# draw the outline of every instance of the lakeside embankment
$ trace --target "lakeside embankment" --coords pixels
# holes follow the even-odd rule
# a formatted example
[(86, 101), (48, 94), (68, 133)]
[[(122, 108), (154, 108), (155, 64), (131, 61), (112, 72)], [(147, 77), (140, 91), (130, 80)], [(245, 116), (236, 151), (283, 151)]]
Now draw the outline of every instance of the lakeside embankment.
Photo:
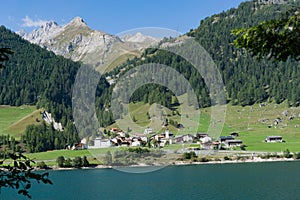
[[(50, 167), (44, 170), (67, 170), (88, 169), (109, 169), (122, 167), (126, 168), (135, 167), (162, 167), (171, 165), (175, 166), (196, 165), (207, 165), (212, 164), (210, 165), (217, 164), (232, 164), (247, 163), (251, 163), (272, 162), (294, 162), (299, 161), (298, 159), (290, 158), (266, 158), (266, 159), (259, 157), (254, 157), (250, 159), (236, 160), (226, 160), (201, 162), (183, 161), (175, 161), (175, 162), (164, 165), (153, 163), (153, 165), (148, 165), (144, 163), (137, 164), (133, 165), (124, 166), (104, 165), (94, 165), (87, 167), (76, 168), (72, 167), (64, 168), (56, 166), (58, 165), (52, 166), (48, 166)], [(35, 170), (42, 170), (44, 169), (35, 168)]]

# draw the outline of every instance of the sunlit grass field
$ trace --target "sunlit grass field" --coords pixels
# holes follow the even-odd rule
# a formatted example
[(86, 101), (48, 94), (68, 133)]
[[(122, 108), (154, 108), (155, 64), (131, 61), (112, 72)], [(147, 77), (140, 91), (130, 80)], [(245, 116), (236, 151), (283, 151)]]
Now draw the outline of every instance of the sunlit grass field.
[(40, 110), (38, 110), (33, 106), (22, 106), (18, 107), (8, 106), (0, 106), (0, 134), (9, 134), (12, 136), (16, 136), (14, 137), (19, 138), (21, 134), (25, 131), (27, 125), (32, 124), (36, 124), (40, 123), (42, 119), (41, 117)]
[[(288, 107), (287, 103), (285, 102), (281, 104), (267, 103), (263, 105), (256, 104), (252, 106), (233, 106), (229, 104), (227, 106), (224, 126), (220, 134), (224, 136), (228, 135), (233, 132), (238, 132), (240, 136), (236, 139), (241, 139), (246, 146), (246, 150), (256, 151), (277, 152), (283, 151), (287, 149), (294, 152), (300, 152), (300, 107)], [(139, 103), (139, 104), (132, 105), (131, 115), (134, 115), (137, 120), (136, 123), (142, 126), (146, 124), (147, 120), (146, 112), (148, 111), (150, 106), (147, 104), (143, 104)], [(200, 117), (199, 121), (198, 132), (207, 132), (211, 121), (211, 108), (200, 109)], [(285, 142), (281, 143), (266, 143), (264, 141), (267, 136), (278, 136), (276, 135), (282, 136)], [(183, 134), (190, 133), (185, 131), (188, 125), (184, 124), (185, 128), (180, 130), (172, 126), (169, 129), (176, 134)], [(180, 122), (180, 116), (176, 115), (171, 115), (166, 117)], [(276, 119), (280, 119), (281, 122), (277, 125), (273, 124)]]
[[(270, 103), (266, 103), (264, 107), (257, 104), (250, 106), (237, 106), (227, 105), (225, 121), (221, 134), (225, 136), (233, 132), (238, 132), (240, 136), (236, 139), (242, 140), (246, 146), (246, 150), (250, 151), (273, 152), (280, 152), (288, 149), (292, 152), (300, 152), (300, 108), (289, 108), (286, 103), (279, 104)], [(40, 111), (31, 106), (15, 107), (2, 106), (0, 109), (0, 133), (13, 135), (17, 137), (23, 132), (28, 124), (35, 124), (40, 123), (41, 117)], [(38, 161), (43, 160), (50, 162), (54, 162), (58, 156), (63, 156), (66, 158), (73, 158), (77, 156), (87, 156), (91, 162), (99, 162), (94, 158), (104, 156), (107, 151), (114, 151), (119, 148), (106, 148), (102, 149), (78, 150), (77, 151), (67, 150), (61, 150), (44, 152), (31, 154), (26, 154), (31, 158)], [(152, 111), (153, 105), (138, 103), (130, 105), (130, 115), (135, 117), (137, 124), (141, 127), (141, 131), (151, 123), (151, 121), (148, 116), (152, 117), (159, 114)], [(200, 116), (198, 128), (198, 132), (207, 132), (209, 126), (211, 122), (211, 108), (204, 108), (199, 110)], [(168, 109), (164, 108), (164, 117), (180, 122), (181, 117), (188, 117), (176, 114)], [(185, 128), (180, 130), (173, 126), (169, 125), (169, 130), (176, 135), (190, 133), (187, 129), (190, 124), (183, 124)], [(282, 136), (285, 142), (281, 143), (266, 143), (264, 141), (267, 136), (273, 136), (278, 135)], [(178, 150), (183, 148), (183, 144), (172, 144), (165, 148), (171, 150)], [(275, 127), (274, 120), (279, 118), (281, 122)], [(196, 120), (196, 118), (190, 118), (190, 120)], [(184, 147), (188, 147), (187, 143)], [(118, 125), (114, 124), (111, 127)], [(181, 110), (178, 107), (176, 109)]]

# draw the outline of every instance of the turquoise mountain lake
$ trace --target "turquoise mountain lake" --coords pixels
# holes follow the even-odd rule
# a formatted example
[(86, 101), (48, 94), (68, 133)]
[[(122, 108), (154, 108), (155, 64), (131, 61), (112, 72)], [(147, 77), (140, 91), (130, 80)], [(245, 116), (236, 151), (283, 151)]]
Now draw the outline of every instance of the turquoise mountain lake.
[[(112, 169), (73, 170), (61, 171), (50, 171), (50, 177), (54, 185), (41, 185), (34, 184), (30, 191), (34, 199), (43, 200), (78, 199), (174, 199), (224, 199), (228, 200), (233, 199), (273, 199), (287, 199), (289, 200), (300, 199), (300, 162), (273, 162), (271, 163), (253, 163), (205, 165), (169, 166), (154, 172), (134, 174), (135, 173), (126, 173)], [(10, 189), (2, 189), (0, 199), (26, 199), (19, 195), (14, 191)]]

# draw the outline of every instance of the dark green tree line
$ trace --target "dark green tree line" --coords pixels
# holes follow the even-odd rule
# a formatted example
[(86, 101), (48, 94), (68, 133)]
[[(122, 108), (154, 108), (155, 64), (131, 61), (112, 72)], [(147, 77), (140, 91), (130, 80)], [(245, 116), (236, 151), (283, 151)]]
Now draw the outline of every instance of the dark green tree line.
[(68, 122), (66, 128), (62, 131), (58, 131), (54, 130), (53, 126), (48, 126), (44, 123), (40, 125), (29, 125), (26, 129), (25, 133), (22, 137), (22, 142), (26, 144), (27, 151), (31, 153), (36, 152), (40, 152), (44, 151), (51, 150), (65, 149), (67, 145), (73, 146), (73, 145), (78, 143), (80, 142), (80, 138), (79, 138), (73, 123), (72, 122)]

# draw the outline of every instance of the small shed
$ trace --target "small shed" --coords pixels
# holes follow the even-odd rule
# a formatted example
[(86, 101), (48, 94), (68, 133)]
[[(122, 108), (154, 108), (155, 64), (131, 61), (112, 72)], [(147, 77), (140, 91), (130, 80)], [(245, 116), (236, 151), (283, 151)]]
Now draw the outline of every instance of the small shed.
[(265, 142), (269, 142), (267, 143), (272, 142), (283, 142), (282, 136), (268, 136), (267, 138), (266, 136)]
[(232, 132), (230, 135), (230, 136), (235, 137), (239, 137), (239, 133), (236, 132)]

